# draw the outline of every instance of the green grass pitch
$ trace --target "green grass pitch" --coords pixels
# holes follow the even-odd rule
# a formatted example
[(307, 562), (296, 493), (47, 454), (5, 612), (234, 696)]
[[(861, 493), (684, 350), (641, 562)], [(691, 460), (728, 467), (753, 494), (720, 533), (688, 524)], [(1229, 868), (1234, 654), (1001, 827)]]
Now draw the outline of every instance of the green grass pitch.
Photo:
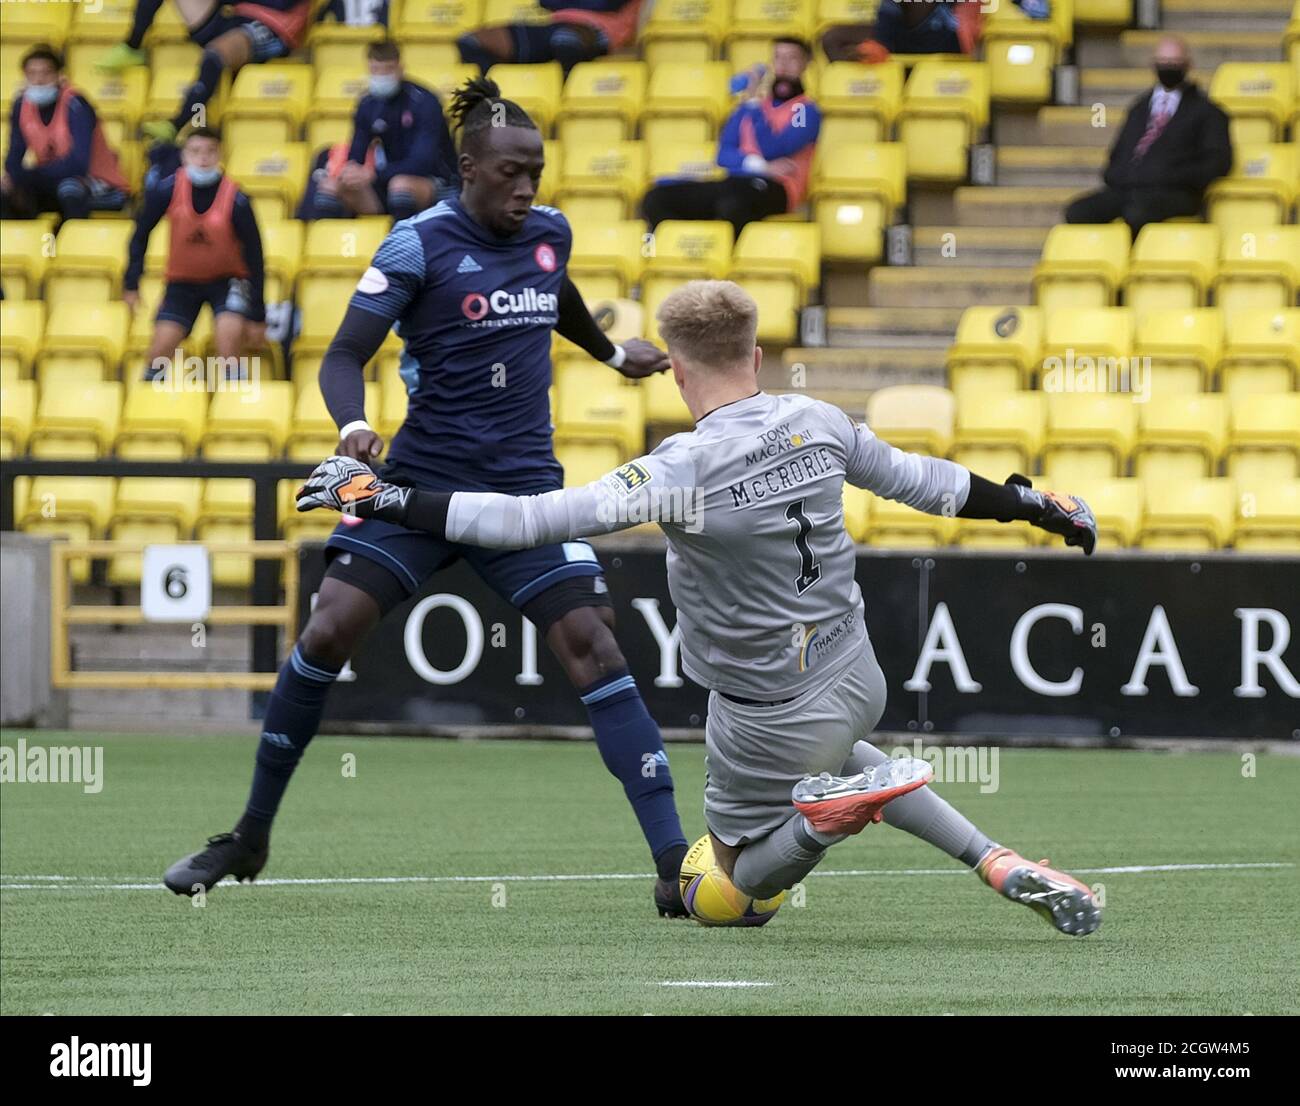
[[(994, 838), (1070, 869), (1171, 865), (1288, 865), (1084, 874), (1105, 887), (1105, 924), (1092, 938), (1068, 939), (1027, 910), (1000, 898), (946, 857), (909, 836), (880, 825), (836, 848), (806, 886), (803, 906), (789, 905), (763, 930), (715, 930), (656, 918), (645, 879), (341, 882), (389, 877), (587, 876), (647, 873), (650, 863), (624, 798), (589, 743), (465, 742), (327, 737), (313, 743), (283, 806), (265, 879), (320, 879), (328, 882), (217, 887), (200, 908), (161, 889), (93, 886), (156, 882), (166, 864), (231, 825), (244, 800), (256, 739), (5, 733), (4, 743), (104, 745), (104, 785), (92, 796), (75, 784), (4, 783), (0, 810), (0, 1012), (7, 1014), (347, 1014), (451, 1013), (1280, 1014), (1300, 1010), (1298, 758), (1261, 755), (1250, 779), (1233, 753), (1002, 750), (999, 791), (985, 795), (973, 784), (938, 788)], [(702, 833), (703, 748), (675, 746), (670, 751), (688, 835)], [(355, 755), (355, 778), (344, 774), (346, 755)]]

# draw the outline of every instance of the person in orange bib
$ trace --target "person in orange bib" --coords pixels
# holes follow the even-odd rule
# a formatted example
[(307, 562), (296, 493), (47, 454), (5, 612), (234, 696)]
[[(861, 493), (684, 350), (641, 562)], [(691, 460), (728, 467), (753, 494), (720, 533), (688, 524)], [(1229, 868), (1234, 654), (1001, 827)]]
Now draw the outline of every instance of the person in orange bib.
[(165, 272), (166, 286), (156, 316), (154, 334), (145, 369), (146, 380), (166, 375), (172, 365), (173, 354), (192, 329), (204, 304), (213, 310), (216, 353), (220, 359), (239, 358), (245, 350), (260, 348), (265, 340), (264, 269), (261, 239), (250, 200), (222, 170), (220, 137), (212, 130), (196, 129), (188, 135), (181, 151), (181, 169), (148, 188), (135, 226), (125, 275), (123, 298), (134, 311), (140, 303), (139, 286), (150, 235), (163, 216), (169, 221), (170, 243)]
[(186, 125), (206, 126), (203, 108), (218, 89), (225, 69), (235, 74), (248, 63), (262, 63), (286, 57), (303, 42), (311, 17), (313, 0), (263, 0), (259, 3), (238, 2), (219, 11), (203, 26), (204, 48), (196, 80), (189, 88), (178, 112), (171, 120), (155, 120), (142, 125), (141, 132), (156, 142), (171, 143)]
[(52, 47), (40, 43), (27, 51), (21, 63), (27, 84), (12, 103), (10, 141), (5, 160), (0, 202), (3, 219), (31, 217), (42, 211), (58, 211), (66, 218), (88, 218), (93, 210), (119, 210), (125, 205), (130, 188), (113, 149), (108, 145), (94, 109), (81, 93), (62, 78), (62, 59)]

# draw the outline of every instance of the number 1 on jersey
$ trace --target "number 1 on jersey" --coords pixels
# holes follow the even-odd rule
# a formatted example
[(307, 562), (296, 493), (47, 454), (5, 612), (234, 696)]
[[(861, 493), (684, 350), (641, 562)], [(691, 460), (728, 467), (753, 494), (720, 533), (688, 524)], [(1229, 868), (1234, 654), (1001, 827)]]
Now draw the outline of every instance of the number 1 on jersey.
[(813, 523), (804, 512), (805, 500), (801, 499), (790, 504), (786, 509), (785, 517), (788, 521), (796, 523), (798, 528), (794, 540), (801, 562), (799, 575), (795, 581), (796, 593), (801, 595), (821, 578), (821, 567), (815, 558), (808, 539), (813, 527)]

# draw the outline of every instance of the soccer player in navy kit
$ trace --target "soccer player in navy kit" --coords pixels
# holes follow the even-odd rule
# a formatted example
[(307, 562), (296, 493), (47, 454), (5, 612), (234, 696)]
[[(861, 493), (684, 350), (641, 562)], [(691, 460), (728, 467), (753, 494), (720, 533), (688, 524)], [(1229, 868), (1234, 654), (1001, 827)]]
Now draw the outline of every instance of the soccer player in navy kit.
[[(456, 92), (451, 112), (460, 132), (462, 193), (396, 225), (362, 278), (320, 370), (321, 391), (340, 430), (339, 454), (370, 462), (383, 451), (383, 442), (365, 422), (363, 370), (394, 323), (405, 344), (402, 371), (411, 390), (407, 420), (393, 439), (383, 474), (397, 482), (436, 491), (479, 490), (531, 495), (562, 487), (563, 473), (553, 454), (548, 393), (552, 329), (631, 378), (666, 370), (667, 355), (641, 339), (615, 347), (598, 328), (566, 273), (572, 234), (561, 212), (533, 205), (543, 166), (543, 140), (530, 118), (489, 80), (476, 78)], [(647, 712), (612, 632), (613, 613), (599, 562), (585, 541), (514, 552), (455, 545), (377, 519), (337, 528), (326, 545), (330, 562), (313, 612), (283, 668), (268, 704), (248, 806), (232, 833), (212, 837), (206, 848), (173, 864), (163, 880), (177, 894), (209, 888), (226, 875), (252, 879), (266, 863), (270, 825), (294, 769), (318, 727), (329, 687), (366, 632), (439, 570), (463, 556), (494, 590), (534, 622), (583, 698), (604, 763), (624, 787), (656, 862), (655, 902), (662, 915), (684, 915), (676, 878), (687, 845), (674, 805), (672, 781), (658, 728)]]

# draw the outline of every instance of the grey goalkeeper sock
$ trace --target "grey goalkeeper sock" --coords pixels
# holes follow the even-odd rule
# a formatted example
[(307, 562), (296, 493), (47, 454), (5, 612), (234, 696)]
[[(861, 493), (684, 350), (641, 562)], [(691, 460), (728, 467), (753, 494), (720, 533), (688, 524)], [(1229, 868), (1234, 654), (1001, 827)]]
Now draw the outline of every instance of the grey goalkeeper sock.
[(796, 813), (767, 837), (743, 847), (736, 862), (733, 874), (733, 883), (742, 892), (755, 898), (765, 899), (793, 886), (809, 874), (825, 855), (826, 845), (809, 834), (803, 814)]
[[(927, 785), (890, 802), (883, 809), (883, 822), (928, 842), (953, 857), (972, 867), (996, 844)], [(852, 753), (842, 768), (842, 775), (857, 774), (888, 759), (885, 753), (868, 742), (860, 741), (854, 744)]]

